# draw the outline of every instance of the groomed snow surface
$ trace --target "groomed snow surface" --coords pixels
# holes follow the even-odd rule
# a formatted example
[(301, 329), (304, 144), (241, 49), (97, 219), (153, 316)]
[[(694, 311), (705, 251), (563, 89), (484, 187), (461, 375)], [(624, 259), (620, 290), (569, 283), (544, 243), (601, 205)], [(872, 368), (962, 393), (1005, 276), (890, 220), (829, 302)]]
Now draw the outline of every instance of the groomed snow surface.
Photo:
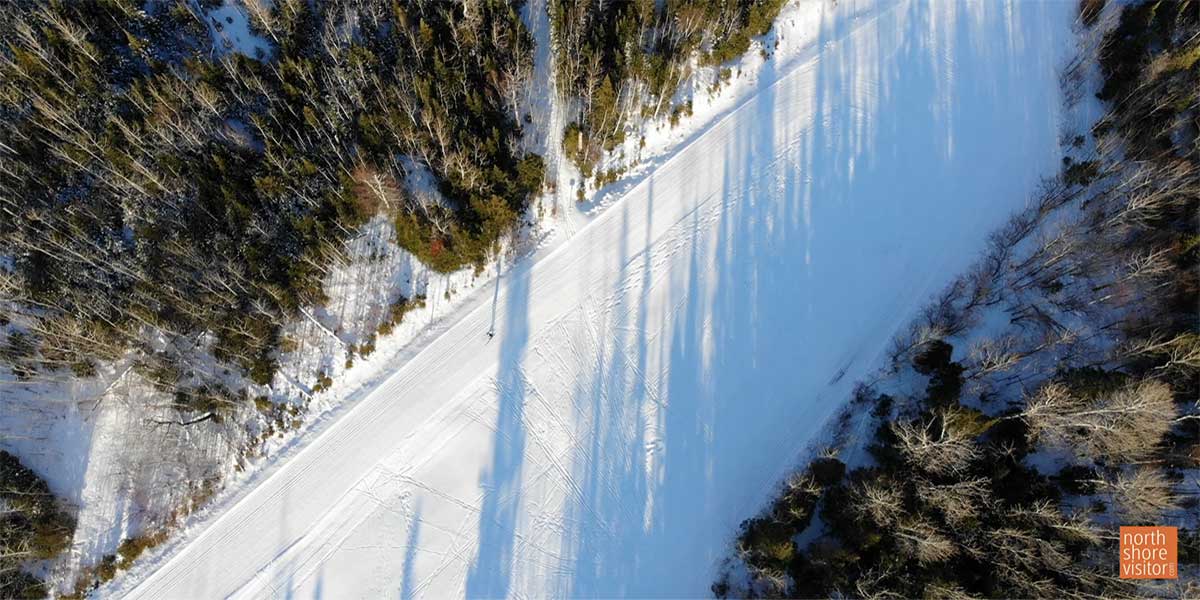
[(304, 446), (183, 535), (185, 541), (155, 563), (139, 566), (105, 592), (137, 598), (295, 597), (302, 598), (704, 596), (739, 522), (759, 509), (780, 477), (847, 399), (855, 380), (875, 369), (890, 337), (918, 305), (970, 263), (989, 232), (1024, 202), (1038, 178), (1057, 169), (1060, 96), (1056, 72), (1069, 50), (1074, 2), (854, 2), (843, 0), (820, 10), (813, 42), (778, 74), (769, 59), (759, 74), (762, 88), (691, 141), (565, 242), (507, 270), (491, 289), (474, 291), (455, 319), (375, 390), (307, 439)]

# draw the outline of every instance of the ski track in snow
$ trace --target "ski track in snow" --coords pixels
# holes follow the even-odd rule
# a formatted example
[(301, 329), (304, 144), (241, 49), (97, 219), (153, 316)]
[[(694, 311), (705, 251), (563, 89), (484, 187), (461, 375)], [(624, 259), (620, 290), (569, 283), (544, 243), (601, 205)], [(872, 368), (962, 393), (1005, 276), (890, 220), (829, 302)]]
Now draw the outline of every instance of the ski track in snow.
[(780, 477), (848, 397), (855, 381), (875, 369), (887, 341), (918, 305), (970, 263), (989, 231), (1022, 204), (1038, 178), (1056, 169), (1060, 98), (1056, 73), (1070, 42), (1072, 2), (883, 2), (868, 9), (845, 0), (823, 17), (809, 58), (790, 63), (788, 73), (762, 73), (763, 88), (685, 146), (564, 243), (503, 273), (497, 292), (497, 337), (489, 343), (493, 289), (474, 292), (458, 316), (373, 391), (199, 526), (172, 554), (103, 591), (132, 598), (247, 597), (429, 597), (704, 596), (740, 520), (756, 512)]

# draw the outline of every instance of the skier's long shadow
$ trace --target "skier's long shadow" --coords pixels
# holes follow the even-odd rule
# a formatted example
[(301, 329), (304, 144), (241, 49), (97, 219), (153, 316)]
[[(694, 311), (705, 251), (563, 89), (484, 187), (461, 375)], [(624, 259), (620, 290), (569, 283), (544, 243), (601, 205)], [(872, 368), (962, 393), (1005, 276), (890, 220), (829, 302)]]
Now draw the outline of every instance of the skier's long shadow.
[[(493, 308), (493, 324), (496, 311), (503, 310), (503, 326), (495, 331), (500, 340), (500, 358), (496, 383), (499, 390), (498, 409), (491, 466), (480, 478), (484, 495), (479, 521), (479, 549), (467, 577), (466, 596), (470, 598), (498, 598), (508, 595), (513, 563), (513, 548), (517, 514), (521, 503), (521, 484), (526, 436), (524, 410), (527, 384), (521, 365), (529, 338), (528, 309), (531, 263), (524, 261), (509, 271), (505, 280), (503, 306), (496, 302)], [(499, 299), (501, 286), (499, 280), (494, 295)]]
[(399, 593), (399, 600), (413, 600), (415, 596), (415, 562), (418, 545), (420, 541), (421, 517), (422, 511), (419, 503), (414, 511), (409, 524), (401, 573), (401, 585)]

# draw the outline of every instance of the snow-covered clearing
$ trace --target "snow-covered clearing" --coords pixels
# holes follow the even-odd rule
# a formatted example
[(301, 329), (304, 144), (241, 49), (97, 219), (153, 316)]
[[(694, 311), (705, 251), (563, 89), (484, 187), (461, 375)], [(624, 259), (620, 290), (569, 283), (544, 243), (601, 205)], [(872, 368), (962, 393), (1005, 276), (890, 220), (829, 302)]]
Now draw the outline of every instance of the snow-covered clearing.
[(693, 138), (567, 240), (509, 268), (490, 288), (465, 296), (455, 315), (396, 359), (394, 375), (317, 427), (308, 438), (183, 533), (181, 541), (103, 591), (138, 598), (294, 596), (298, 597), (703, 596), (739, 522), (765, 501), (774, 483), (848, 398), (855, 380), (876, 368), (888, 341), (917, 306), (969, 264), (991, 230), (1022, 204), (1038, 178), (1057, 170), (1060, 97), (1056, 71), (1068, 53), (1073, 2), (842, 2), (813, 11), (810, 41), (788, 61), (763, 63), (756, 93)]
[(251, 32), (246, 14), (240, 6), (231, 0), (225, 0), (219, 7), (206, 11), (205, 15), (210, 34), (220, 51), (227, 52), (235, 51), (252, 58), (262, 59), (270, 55), (271, 49), (269, 42)]

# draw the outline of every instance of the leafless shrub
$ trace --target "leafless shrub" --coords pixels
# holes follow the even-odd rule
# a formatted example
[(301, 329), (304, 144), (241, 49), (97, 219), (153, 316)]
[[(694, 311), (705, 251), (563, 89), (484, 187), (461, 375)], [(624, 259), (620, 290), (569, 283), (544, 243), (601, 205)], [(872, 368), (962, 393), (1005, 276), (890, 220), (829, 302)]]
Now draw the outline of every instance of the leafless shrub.
[(960, 586), (954, 583), (938, 581), (930, 584), (925, 587), (924, 594), (924, 598), (931, 600), (971, 600), (977, 598), (965, 590)]
[(1091, 545), (1098, 544), (1102, 541), (1102, 534), (1095, 523), (1085, 513), (1079, 512), (1068, 515), (1064, 515), (1060, 508), (1048, 501), (1044, 500), (1029, 506), (1013, 508), (1009, 514), (1013, 519), (1027, 524), (1032, 527), (1044, 527), (1052, 529), (1063, 539)]
[(904, 596), (888, 589), (886, 581), (893, 573), (888, 569), (872, 569), (863, 574), (854, 584), (855, 596), (867, 600), (902, 600)]
[(986, 534), (990, 551), (990, 557), (996, 567), (996, 573), (1026, 597), (1045, 597), (1045, 590), (1059, 590), (1058, 586), (1051, 585), (1051, 581), (1036, 576), (1045, 571), (1067, 572), (1072, 560), (1060, 542), (1040, 535), (1036, 532), (1021, 527), (1009, 526), (993, 529)]
[(965, 377), (969, 379), (977, 378), (1007, 371), (1016, 366), (1026, 355), (1018, 350), (1020, 341), (1014, 336), (1004, 336), (999, 338), (988, 338), (973, 344), (969, 351), (967, 360), (968, 366)]

